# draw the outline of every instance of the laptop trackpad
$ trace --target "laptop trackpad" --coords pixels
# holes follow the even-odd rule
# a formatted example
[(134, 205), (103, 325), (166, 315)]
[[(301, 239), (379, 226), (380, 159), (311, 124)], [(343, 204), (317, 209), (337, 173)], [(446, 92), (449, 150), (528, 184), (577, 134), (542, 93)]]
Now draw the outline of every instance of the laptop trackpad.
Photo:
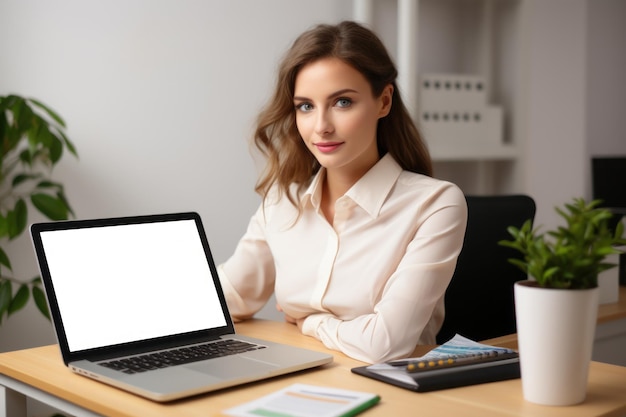
[(244, 376), (270, 373), (278, 367), (276, 364), (256, 360), (240, 356), (232, 356), (234, 357), (216, 359), (190, 364), (184, 367), (220, 378), (235, 378)]

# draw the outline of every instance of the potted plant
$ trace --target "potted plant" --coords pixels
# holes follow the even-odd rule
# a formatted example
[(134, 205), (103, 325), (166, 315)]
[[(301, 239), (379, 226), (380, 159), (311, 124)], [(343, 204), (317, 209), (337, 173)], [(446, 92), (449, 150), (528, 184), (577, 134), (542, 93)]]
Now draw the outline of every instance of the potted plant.
[(595, 200), (588, 203), (583, 199), (577, 197), (573, 202), (555, 210), (567, 222), (564, 226), (542, 233), (527, 220), (521, 228), (511, 227), (507, 229), (513, 240), (501, 240), (500, 244), (517, 250), (524, 255), (524, 260), (514, 259), (509, 260), (528, 274), (531, 279), (517, 282), (514, 287), (519, 354), (524, 398), (531, 402), (548, 405), (570, 405), (582, 402), (586, 396), (589, 363), (591, 359), (598, 307), (598, 273), (616, 266), (605, 261), (606, 256), (617, 252), (616, 246), (626, 243), (622, 236), (624, 226), (620, 223), (614, 231), (610, 226), (612, 212), (598, 207), (601, 201)]
[(50, 220), (65, 220), (73, 213), (65, 196), (63, 185), (51, 179), (50, 175), (53, 167), (59, 162), (65, 149), (77, 157), (74, 146), (64, 133), (65, 123), (59, 115), (40, 101), (15, 95), (0, 96), (0, 324), (4, 318), (23, 308), (29, 300), (31, 294), (40, 312), (49, 319), (49, 314), (39, 277), (28, 279), (17, 278), (13, 273), (10, 259), (4, 247), (24, 232), (28, 223), (28, 208), (29, 204)]

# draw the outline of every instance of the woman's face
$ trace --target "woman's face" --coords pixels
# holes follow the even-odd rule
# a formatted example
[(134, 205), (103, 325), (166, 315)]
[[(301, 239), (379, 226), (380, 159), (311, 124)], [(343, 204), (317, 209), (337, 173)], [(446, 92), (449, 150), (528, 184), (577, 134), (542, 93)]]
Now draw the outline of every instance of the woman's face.
[(391, 106), (392, 86), (387, 85), (380, 97), (373, 97), (370, 84), (362, 74), (351, 66), (336, 58), (324, 58), (306, 65), (300, 71), (296, 77), (294, 99), (297, 128), (307, 147), (323, 167), (329, 170), (340, 170), (351, 175), (362, 175), (379, 160), (376, 139), (377, 120), (387, 115)]

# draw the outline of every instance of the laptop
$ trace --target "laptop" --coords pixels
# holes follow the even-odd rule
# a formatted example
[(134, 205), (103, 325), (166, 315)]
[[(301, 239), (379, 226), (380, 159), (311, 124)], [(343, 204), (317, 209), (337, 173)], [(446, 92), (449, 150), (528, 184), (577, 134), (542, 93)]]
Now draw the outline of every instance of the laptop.
[(332, 355), (235, 334), (232, 322), (200, 217), (197, 213), (190, 212), (115, 218), (34, 223), (30, 229), (49, 308), (63, 360), (72, 371), (158, 402), (164, 402), (320, 366), (333, 360)]

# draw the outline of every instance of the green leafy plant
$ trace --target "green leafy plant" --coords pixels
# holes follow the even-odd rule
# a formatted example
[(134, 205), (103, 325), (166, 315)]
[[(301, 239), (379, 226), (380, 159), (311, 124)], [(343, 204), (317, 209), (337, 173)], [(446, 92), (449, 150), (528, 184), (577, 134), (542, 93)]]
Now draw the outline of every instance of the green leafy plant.
[(58, 114), (38, 100), (12, 95), (0, 96), (0, 321), (26, 306), (31, 293), (39, 312), (50, 319), (39, 276), (28, 280), (16, 278), (13, 274), (11, 261), (3, 248), (24, 232), (28, 223), (28, 203), (50, 220), (66, 220), (73, 213), (65, 196), (63, 185), (50, 179), (51, 170), (60, 160), (65, 148), (77, 157), (76, 150), (64, 132), (65, 122)]
[(626, 244), (626, 240), (622, 236), (624, 227), (622, 223), (618, 223), (614, 231), (608, 225), (613, 215), (609, 210), (598, 207), (602, 201), (596, 200), (587, 203), (584, 199), (575, 198), (571, 204), (564, 204), (564, 208), (555, 208), (558, 214), (565, 219), (567, 225), (541, 234), (538, 228), (533, 229), (531, 220), (526, 221), (521, 228), (511, 227), (506, 229), (513, 239), (500, 241), (500, 245), (510, 247), (524, 254), (524, 260), (510, 259), (509, 261), (534, 278), (539, 286), (549, 288), (572, 289), (582, 289), (598, 287), (598, 273), (617, 265), (605, 262), (607, 256), (618, 252), (615, 246)]

